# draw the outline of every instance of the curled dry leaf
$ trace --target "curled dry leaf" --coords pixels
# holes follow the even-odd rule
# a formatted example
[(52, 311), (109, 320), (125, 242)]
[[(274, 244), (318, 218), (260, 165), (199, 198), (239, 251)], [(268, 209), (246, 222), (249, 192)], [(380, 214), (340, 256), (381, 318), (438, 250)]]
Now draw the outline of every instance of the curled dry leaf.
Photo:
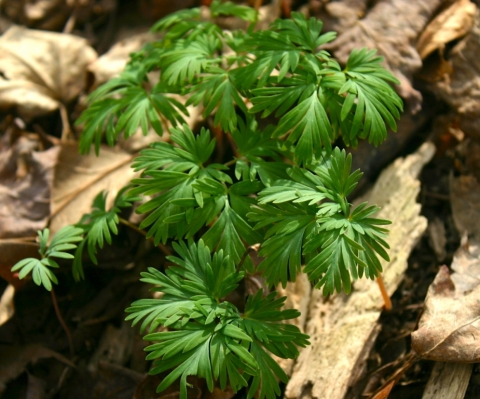
[(0, 39), (0, 109), (7, 110), (15, 109), (21, 117), (26, 120), (43, 115), (58, 109), (62, 103), (67, 103), (73, 100), (84, 88), (86, 81), (86, 71), (87, 65), (94, 61), (97, 56), (95, 51), (88, 45), (86, 40), (76, 36), (51, 32), (39, 31), (13, 26)]
[[(447, 267), (442, 265), (434, 281), (429, 288), (425, 303), (425, 308), (417, 330), (412, 335), (412, 347), (422, 358), (443, 362), (480, 362), (480, 348), (478, 344), (480, 337), (480, 287), (479, 283), (472, 291), (462, 291), (461, 286), (458, 282), (464, 278), (458, 272), (456, 278), (457, 284), (453, 280)], [(480, 262), (477, 257), (476, 262)]]
[(64, 143), (61, 147), (59, 158), (55, 171), (52, 195), (52, 217), (50, 225), (53, 234), (65, 225), (77, 223), (83, 214), (90, 212), (93, 199), (102, 191), (108, 191), (110, 202), (114, 199), (118, 191), (129, 183), (136, 175), (130, 166), (134, 156), (122, 151), (118, 151), (102, 146), (98, 157), (93, 153), (86, 155), (79, 155), (77, 143)]
[(435, 18), (429, 24), (420, 37), (417, 43), (417, 51), (424, 60), (428, 55), (437, 50), (443, 51), (446, 44), (463, 37), (469, 32), (473, 24), (476, 7), (470, 0), (458, 0), (452, 4)]

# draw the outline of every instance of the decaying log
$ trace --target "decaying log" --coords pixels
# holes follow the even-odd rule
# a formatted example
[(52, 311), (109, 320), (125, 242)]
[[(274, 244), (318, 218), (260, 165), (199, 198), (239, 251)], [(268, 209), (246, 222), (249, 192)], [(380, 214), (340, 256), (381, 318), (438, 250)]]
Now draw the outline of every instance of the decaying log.
[[(311, 297), (306, 331), (311, 337), (312, 345), (304, 350), (295, 365), (292, 377), (286, 389), (286, 398), (314, 398), (343, 399), (348, 388), (362, 375), (367, 357), (380, 329), (378, 322), (383, 304), (379, 290), (376, 284), (369, 280), (361, 280), (355, 283), (353, 292), (349, 296), (335, 295), (325, 299), (319, 290), (314, 290)], [(378, 217), (392, 220), (389, 239), (391, 263), (383, 263), (384, 271), (383, 277), (388, 292), (391, 296), (398, 286), (407, 267), (407, 259), (412, 249), (426, 229), (427, 225), (426, 219), (420, 215), (420, 205), (415, 201), (420, 189), (420, 182), (416, 179), (422, 168), (431, 158), (434, 152), (434, 144), (426, 143), (414, 154), (404, 159), (398, 159), (382, 173), (369, 196), (370, 203), (379, 205), (382, 209)]]

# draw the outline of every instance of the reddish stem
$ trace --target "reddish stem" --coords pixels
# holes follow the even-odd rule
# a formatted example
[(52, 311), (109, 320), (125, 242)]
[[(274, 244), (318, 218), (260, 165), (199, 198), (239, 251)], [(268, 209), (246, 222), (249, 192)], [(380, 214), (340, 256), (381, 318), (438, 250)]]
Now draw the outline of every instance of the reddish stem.
[(384, 303), (385, 310), (389, 311), (393, 308), (391, 300), (386, 290), (383, 279), (381, 274), (379, 274), (378, 278), (377, 276), (377, 281)]
[(69, 345), (70, 353), (70, 354), (73, 359), (74, 353), (74, 348), (72, 336), (70, 331), (63, 318), (57, 302), (56, 296), (54, 292), (53, 287), (50, 292), (51, 294), (53, 304), (56, 315), (65, 333), (66, 333)]

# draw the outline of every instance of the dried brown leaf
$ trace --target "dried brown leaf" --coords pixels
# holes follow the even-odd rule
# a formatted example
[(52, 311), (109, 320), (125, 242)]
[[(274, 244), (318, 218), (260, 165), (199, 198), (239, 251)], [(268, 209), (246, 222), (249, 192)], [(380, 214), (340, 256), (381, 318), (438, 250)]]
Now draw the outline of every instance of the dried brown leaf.
[(130, 165), (134, 156), (124, 152), (111, 149), (103, 146), (98, 157), (92, 153), (88, 155), (79, 155), (77, 143), (66, 143), (62, 144), (56, 168), (52, 193), (52, 216), (50, 227), (52, 234), (65, 225), (77, 223), (83, 214), (90, 212), (93, 199), (102, 191), (108, 191), (111, 202), (119, 190), (126, 186), (135, 175)]
[(0, 38), (0, 69), (3, 75), (0, 81), (0, 109), (14, 109), (26, 120), (43, 115), (58, 109), (62, 103), (67, 103), (79, 95), (85, 86), (87, 66), (97, 58), (96, 52), (88, 44), (86, 40), (76, 36), (51, 32), (39, 31), (13, 26)]
[[(459, 282), (465, 277), (458, 272), (456, 278), (457, 283), (454, 282), (447, 267), (442, 265), (434, 281), (429, 288), (425, 303), (425, 308), (417, 330), (412, 335), (412, 347), (422, 358), (444, 362), (480, 362), (480, 348), (478, 344), (480, 337), (480, 284), (469, 291), (463, 291)], [(467, 281), (471, 279), (469, 275)]]
[(435, 18), (430, 23), (423, 32), (417, 43), (417, 50), (423, 60), (429, 55), (436, 50), (443, 52), (446, 44), (459, 39), (466, 35), (470, 30), (473, 24), (473, 20), (476, 9), (476, 5), (469, 0), (458, 0), (442, 12)]

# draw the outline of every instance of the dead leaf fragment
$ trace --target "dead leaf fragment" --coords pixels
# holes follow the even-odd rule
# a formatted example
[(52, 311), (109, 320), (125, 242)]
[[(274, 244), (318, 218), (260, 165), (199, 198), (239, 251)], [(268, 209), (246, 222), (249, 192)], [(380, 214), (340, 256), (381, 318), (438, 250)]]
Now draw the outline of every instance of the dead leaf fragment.
[(12, 148), (0, 154), (0, 238), (6, 238), (36, 236), (36, 231), (44, 228), (50, 213), (50, 192), (53, 179), (53, 170), (58, 154), (58, 147), (52, 147), (48, 150), (39, 152), (31, 141), (21, 137)]
[(480, 339), (480, 287), (479, 283), (472, 291), (462, 291), (461, 286), (458, 281), (464, 277), (458, 272), (456, 277), (457, 285), (453, 280), (447, 267), (442, 265), (434, 281), (429, 288), (425, 303), (425, 308), (417, 330), (412, 335), (412, 347), (422, 358), (444, 362), (480, 362), (480, 347), (478, 343)]
[(458, 231), (462, 236), (466, 231), (470, 237), (474, 237), (476, 240), (480, 240), (480, 184), (474, 176), (465, 175), (450, 179), (450, 198), (454, 222)]
[(31, 243), (15, 239), (0, 239), (0, 277), (12, 284), (15, 288), (19, 288), (25, 284), (26, 280), (20, 280), (11, 272), (11, 268), (19, 261), (27, 257), (39, 258), (38, 244), (34, 243)]
[(98, 157), (93, 153), (86, 155), (79, 155), (77, 143), (64, 143), (61, 147), (59, 158), (55, 171), (52, 195), (52, 217), (50, 225), (53, 234), (65, 225), (77, 223), (83, 214), (90, 212), (93, 199), (102, 191), (109, 191), (108, 201), (112, 201), (120, 189), (126, 186), (136, 175), (130, 166), (134, 156), (122, 151), (118, 151), (102, 146)]
[(0, 70), (2, 74), (0, 81), (0, 109), (7, 110), (15, 109), (23, 119), (28, 120), (32, 118), (47, 114), (59, 108), (62, 103), (67, 103), (74, 99), (85, 87), (87, 66), (97, 58), (96, 52), (88, 45), (86, 40), (76, 36), (51, 32), (39, 31), (13, 26), (0, 39)]
[(30, 345), (18, 346), (14, 346), (0, 345), (0, 395), (5, 389), (6, 385), (9, 381), (14, 379), (24, 372), (27, 365), (31, 363), (34, 363), (43, 358), (54, 358), (67, 365), (74, 367), (76, 366), (66, 358), (60, 354), (38, 344), (28, 344)]
[(448, 74), (444, 74), (442, 78), (430, 85), (430, 89), (456, 111), (459, 115), (459, 128), (468, 136), (480, 138), (480, 77), (478, 72), (480, 69), (480, 57), (478, 56), (480, 52), (480, 11), (477, 7), (473, 20), (473, 25), (469, 31), (449, 52), (449, 57), (448, 61), (451, 66), (452, 73)]
[(466, 35), (471, 30), (476, 9), (476, 5), (469, 0), (458, 0), (452, 4), (435, 18), (430, 23), (423, 32), (417, 43), (417, 50), (423, 60), (434, 51), (439, 50), (443, 53), (446, 44), (459, 39)]

